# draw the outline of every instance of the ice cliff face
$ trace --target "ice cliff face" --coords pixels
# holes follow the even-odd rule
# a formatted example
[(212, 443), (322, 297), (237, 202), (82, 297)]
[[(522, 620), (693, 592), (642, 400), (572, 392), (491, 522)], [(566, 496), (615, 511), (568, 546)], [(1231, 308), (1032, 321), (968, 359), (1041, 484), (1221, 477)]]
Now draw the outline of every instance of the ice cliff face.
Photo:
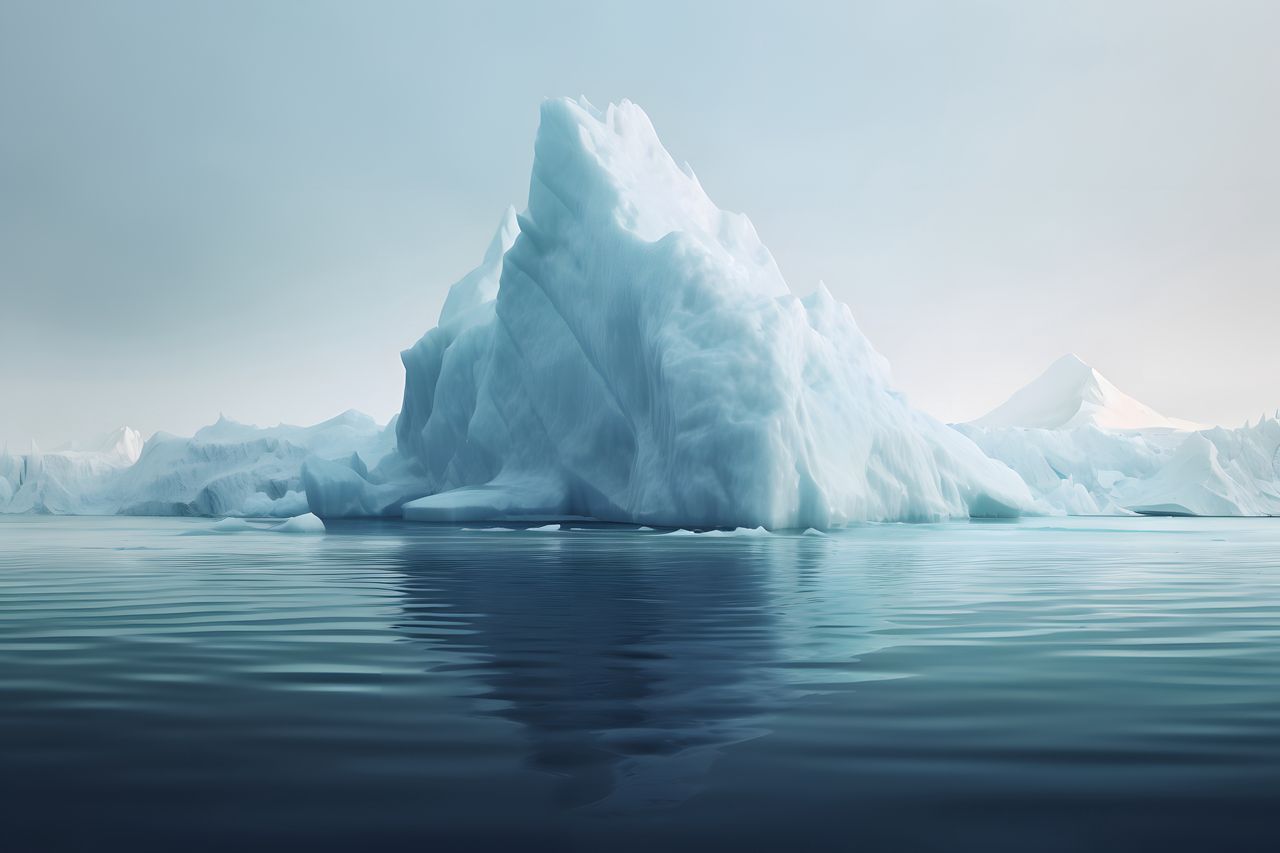
[[(822, 527), (858, 520), (921, 520), (1016, 513), (1032, 504), (1024, 483), (961, 435), (910, 408), (891, 387), (886, 364), (860, 332), (849, 311), (822, 287), (803, 300), (793, 296), (748, 219), (716, 208), (689, 169), (673, 162), (643, 111), (627, 101), (599, 112), (584, 102), (552, 100), (543, 105), (526, 213), (503, 223), (481, 267), (454, 286), (437, 327), (404, 354), (407, 384), (397, 433), (400, 462), (426, 496), (404, 505), (407, 518), (454, 520), (522, 515), (571, 516), (683, 526)], [(341, 505), (371, 507), (380, 501), (347, 482)], [(332, 499), (325, 477), (307, 485), (313, 508)]]
[(21, 455), (5, 452), (0, 455), (0, 512), (12, 513), (67, 514), (107, 514), (115, 510), (103, 493), (105, 483), (136, 460), (138, 433), (126, 427), (114, 433), (95, 450), (62, 450), (45, 453), (33, 443), (29, 452)]
[(115, 430), (82, 448), (74, 443), (62, 449), (46, 453), (33, 443), (27, 454), (12, 454), (6, 449), (0, 453), (0, 513), (83, 514), (108, 514), (115, 508), (104, 493), (105, 482), (138, 460), (143, 442), (138, 431), (126, 426)]
[(110, 494), (121, 514), (276, 517), (292, 517), (309, 511), (301, 476), (306, 462), (334, 458), (348, 459), (363, 469), (365, 457), (372, 462), (389, 451), (391, 432), (363, 413), (349, 411), (310, 427), (287, 425), (260, 427), (238, 423), (224, 417), (187, 438), (158, 434), (148, 441), (137, 463), (121, 473), (111, 485)]
[(1192, 433), (1178, 447), (1166, 464), (1149, 479), (1122, 484), (1120, 499), (1129, 510), (1146, 514), (1204, 515), (1280, 515), (1280, 484), (1266, 452), (1280, 446), (1280, 425), (1269, 418), (1254, 428), (1237, 431), (1220, 430), (1204, 433)]
[(137, 431), (125, 427), (93, 445), (96, 450), (66, 450), (42, 454), (36, 447), (27, 455), (0, 454), (0, 513), (182, 515), (291, 517), (308, 511), (302, 480), (304, 464), (339, 457), (345, 464), (365, 472), (365, 459), (376, 461), (392, 449), (394, 434), (360, 413), (348, 412), (309, 428), (286, 425), (262, 428), (222, 419), (187, 438), (159, 433), (143, 444)]

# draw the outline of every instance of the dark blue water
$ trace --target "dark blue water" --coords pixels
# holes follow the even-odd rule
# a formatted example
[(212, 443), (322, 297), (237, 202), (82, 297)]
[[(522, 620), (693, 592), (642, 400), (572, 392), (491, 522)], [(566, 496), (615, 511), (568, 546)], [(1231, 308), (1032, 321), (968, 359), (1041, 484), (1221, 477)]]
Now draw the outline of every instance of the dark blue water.
[(392, 524), (336, 525), (322, 538), (274, 534), (180, 535), (210, 523), (186, 520), (2, 518), (0, 531), (0, 845), (4, 850), (379, 849), (886, 849), (890, 850), (1273, 849), (1280, 804), (1280, 521), (1133, 519), (865, 527), (826, 537), (681, 537), (631, 531), (483, 532)]

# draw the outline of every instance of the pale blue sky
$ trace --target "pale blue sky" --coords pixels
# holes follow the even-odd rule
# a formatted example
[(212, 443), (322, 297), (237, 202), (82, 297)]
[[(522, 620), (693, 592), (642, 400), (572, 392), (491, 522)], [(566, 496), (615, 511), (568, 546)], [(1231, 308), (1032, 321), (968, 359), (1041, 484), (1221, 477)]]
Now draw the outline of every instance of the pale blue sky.
[(1233, 424), (1280, 404), (1280, 163), (1280, 61), (1274, 57), (1280, 4), (1266, 2), (602, 3), (73, 3), (0, 1), (0, 440), (53, 444), (120, 425), (187, 433), (223, 412), (241, 421), (310, 423), (352, 406), (385, 419), (400, 406), (400, 352), (433, 324), (448, 285), (478, 261), (506, 203), (524, 204), (539, 100), (583, 93), (598, 104), (627, 97), (644, 106), (676, 158), (689, 161), (720, 206), (748, 213), (798, 293), (823, 278), (893, 365), (899, 384), (917, 405), (947, 420), (979, 416), (1065, 351), (1076, 351), (1135, 396), (1172, 415)]

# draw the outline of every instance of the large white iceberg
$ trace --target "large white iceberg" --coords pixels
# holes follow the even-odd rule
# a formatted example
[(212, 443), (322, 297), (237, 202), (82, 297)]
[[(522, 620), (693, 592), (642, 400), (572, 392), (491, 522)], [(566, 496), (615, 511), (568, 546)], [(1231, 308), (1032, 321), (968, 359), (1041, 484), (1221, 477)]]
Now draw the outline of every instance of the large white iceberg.
[(1224, 516), (1280, 516), (1280, 422), (1264, 416), (1257, 425), (1231, 430), (1219, 428), (1190, 434), (1176, 449), (1169, 460), (1149, 479), (1121, 482), (1117, 490), (1117, 502), (1126, 509), (1145, 514)]
[(306, 480), (312, 510), (354, 514), (400, 508), (409, 519), (457, 521), (511, 517), (576, 517), (678, 526), (799, 528), (826, 527), (856, 520), (918, 520), (1016, 514), (1033, 506), (1022, 480), (954, 430), (910, 408), (890, 384), (888, 366), (858, 329), (849, 310), (821, 286), (805, 300), (794, 296), (747, 218), (715, 207), (689, 168), (671, 159), (642, 109), (626, 101), (599, 112), (584, 101), (552, 100), (543, 104), (526, 213), (504, 221), (481, 267), (454, 286), (437, 326), (404, 355), (406, 382), (396, 456), (366, 478), (332, 466)]

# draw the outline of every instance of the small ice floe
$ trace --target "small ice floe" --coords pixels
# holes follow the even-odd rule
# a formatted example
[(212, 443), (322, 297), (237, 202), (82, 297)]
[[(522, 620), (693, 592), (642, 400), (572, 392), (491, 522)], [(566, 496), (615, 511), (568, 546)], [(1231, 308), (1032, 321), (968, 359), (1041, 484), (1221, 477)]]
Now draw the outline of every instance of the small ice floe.
[(308, 512), (288, 519), (282, 523), (271, 528), (272, 531), (281, 533), (302, 534), (325, 533), (326, 529), (323, 521), (313, 513)]
[(516, 532), (513, 528), (498, 527), (484, 528), (467, 528), (465, 527), (460, 529), (463, 532)]
[(255, 524), (238, 517), (229, 517), (221, 519), (207, 527), (184, 531), (182, 535), (202, 535), (231, 534), (245, 532), (274, 532), (294, 534), (304, 534), (325, 533), (326, 529), (323, 521), (313, 513), (308, 512), (285, 520), (280, 524), (269, 525), (261, 523)]
[(652, 532), (656, 529), (646, 526), (642, 526), (637, 528), (637, 532)]
[(730, 530), (712, 529), (699, 532), (685, 529), (674, 530), (665, 535), (672, 536), (728, 537), (759, 536), (767, 536), (771, 534), (763, 526), (754, 528), (747, 528), (741, 527)]
[(824, 537), (828, 535), (824, 532), (811, 527), (803, 531), (801, 535), (805, 536)]
[(234, 517), (227, 517), (221, 519), (209, 526), (184, 531), (179, 535), (197, 535), (228, 534), (262, 529), (249, 523), (242, 518)]
[(226, 517), (214, 523), (209, 529), (212, 532), (223, 533), (238, 532), (257, 529), (242, 518), (232, 517)]
[(561, 525), (553, 523), (537, 527), (528, 528), (525, 532), (560, 532), (562, 529)]

